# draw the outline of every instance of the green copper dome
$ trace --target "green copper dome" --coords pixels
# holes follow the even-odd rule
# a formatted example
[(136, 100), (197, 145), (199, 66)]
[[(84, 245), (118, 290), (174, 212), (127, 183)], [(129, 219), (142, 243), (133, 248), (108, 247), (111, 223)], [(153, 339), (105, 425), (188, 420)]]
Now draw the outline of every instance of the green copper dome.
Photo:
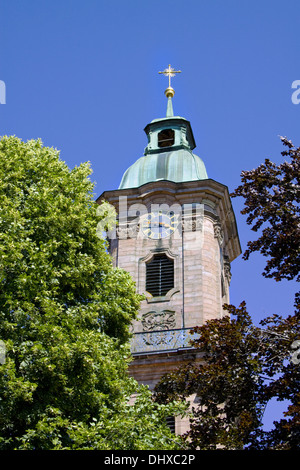
[(143, 156), (127, 169), (123, 176), (119, 189), (135, 188), (147, 183), (162, 180), (166, 180), (174, 182), (182, 182), (196, 180), (202, 180), (208, 178), (205, 166), (201, 158), (200, 158), (191, 151), (196, 147), (191, 127), (190, 122), (179, 116), (173, 116), (173, 112), (171, 98), (168, 98), (167, 118), (157, 119), (148, 124), (145, 129), (148, 139), (148, 143)]
[(146, 183), (161, 180), (167, 180), (175, 182), (180, 182), (207, 179), (207, 173), (203, 161), (197, 156), (190, 151), (181, 148), (180, 150), (148, 155), (140, 158), (124, 173), (119, 189), (138, 187)]

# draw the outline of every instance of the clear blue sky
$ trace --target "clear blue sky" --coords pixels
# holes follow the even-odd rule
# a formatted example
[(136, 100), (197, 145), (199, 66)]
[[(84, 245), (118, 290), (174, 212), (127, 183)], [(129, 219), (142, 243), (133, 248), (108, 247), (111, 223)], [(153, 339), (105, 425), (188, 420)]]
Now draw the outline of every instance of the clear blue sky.
[[(92, 179), (96, 182), (96, 195), (118, 187), (124, 171), (142, 154), (147, 143), (143, 129), (150, 120), (165, 116), (167, 79), (157, 73), (170, 65), (183, 72), (172, 81), (176, 93), (173, 100), (174, 114), (190, 119), (197, 146), (194, 152), (204, 160), (209, 177), (227, 185), (230, 192), (239, 185), (241, 171), (257, 167), (266, 157), (280, 163), (282, 146), (278, 135), (286, 136), (300, 147), (300, 106), (292, 103), (292, 82), (300, 79), (300, 0), (184, 0), (13, 0), (0, 0), (0, 79), (6, 83), (6, 105), (0, 105), (0, 135), (16, 135), (22, 139), (41, 138), (45, 145), (61, 150), (61, 158), (71, 167), (90, 160), (93, 171)], [(240, 256), (232, 265), (231, 302), (237, 305), (244, 299), (255, 323), (273, 313), (287, 315), (293, 311), (294, 283), (267, 280), (260, 276), (266, 261), (258, 254), (244, 262)], [(234, 198), (233, 202), (243, 251), (248, 240), (255, 238), (240, 211), (243, 203)]]

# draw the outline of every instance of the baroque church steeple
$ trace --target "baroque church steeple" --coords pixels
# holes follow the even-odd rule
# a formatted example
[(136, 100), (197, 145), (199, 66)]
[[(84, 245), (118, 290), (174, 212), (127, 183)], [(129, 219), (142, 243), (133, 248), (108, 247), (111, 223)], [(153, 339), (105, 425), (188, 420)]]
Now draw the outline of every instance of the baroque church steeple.
[[(167, 99), (167, 112), (165, 117), (153, 120), (144, 127), (148, 142), (143, 154), (124, 173), (119, 188), (104, 192), (98, 199), (98, 203), (104, 200), (114, 206), (118, 220), (117, 228), (109, 236), (109, 249), (114, 266), (124, 268), (135, 279), (137, 291), (145, 297), (141, 304), (138, 318), (132, 325), (133, 334), (131, 349), (134, 360), (128, 369), (138, 382), (148, 385), (152, 390), (163, 374), (192, 359), (201, 360), (190, 344), (190, 329), (212, 319), (219, 318), (228, 313), (223, 311), (223, 303), (229, 303), (229, 289), (231, 277), (231, 264), (241, 251), (235, 218), (227, 186), (208, 177), (203, 160), (193, 153), (196, 146), (190, 122), (179, 116), (174, 116), (172, 100), (174, 92), (170, 82), (171, 76), (178, 72), (170, 67), (161, 73), (169, 77), (169, 86), (165, 92)], [(179, 420), (176, 424), (176, 432), (183, 432), (185, 424)]]
[(147, 136), (148, 144), (144, 151), (144, 155), (135, 162), (124, 174), (120, 184), (119, 189), (138, 187), (146, 183), (161, 180), (165, 180), (172, 181), (177, 183), (187, 181), (207, 179), (207, 173), (204, 163), (201, 158), (194, 154), (193, 150), (196, 146), (194, 137), (190, 122), (184, 118), (179, 116), (174, 116), (172, 101), (175, 92), (170, 83), (170, 77), (181, 71), (175, 71), (169, 64), (169, 68), (162, 73), (169, 76), (169, 87), (164, 91), (168, 101), (167, 108), (166, 117), (152, 120), (144, 129)]

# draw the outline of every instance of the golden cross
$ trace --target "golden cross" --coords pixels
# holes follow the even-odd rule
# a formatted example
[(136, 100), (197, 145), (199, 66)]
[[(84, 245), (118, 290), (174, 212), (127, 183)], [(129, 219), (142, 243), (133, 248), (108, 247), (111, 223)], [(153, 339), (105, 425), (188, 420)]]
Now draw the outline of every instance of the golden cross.
[(169, 88), (171, 88), (171, 77), (174, 77), (176, 73), (181, 73), (181, 71), (175, 71), (172, 67), (171, 69), (171, 65), (169, 63), (169, 67), (163, 71), (160, 71), (159, 74), (164, 74), (164, 75), (169, 77)]

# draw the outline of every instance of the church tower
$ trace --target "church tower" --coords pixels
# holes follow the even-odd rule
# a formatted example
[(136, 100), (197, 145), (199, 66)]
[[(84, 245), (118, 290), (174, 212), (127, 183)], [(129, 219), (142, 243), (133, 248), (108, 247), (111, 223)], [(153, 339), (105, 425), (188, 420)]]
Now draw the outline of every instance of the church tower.
[(132, 352), (134, 359), (130, 367), (131, 374), (141, 383), (147, 384), (152, 389), (162, 375), (194, 357), (196, 352), (190, 346), (190, 328), (201, 325), (210, 319), (221, 318), (224, 313), (221, 305), (229, 302), (230, 264), (241, 252), (235, 218), (227, 186), (208, 177), (204, 163), (201, 158), (193, 153), (196, 146), (191, 124), (184, 117), (174, 116), (172, 100), (174, 93), (170, 80), (177, 72), (170, 67), (163, 72), (169, 79), (169, 85), (165, 92), (167, 99), (166, 117), (154, 120), (144, 127), (148, 142), (143, 156), (133, 163), (124, 174), (118, 189), (105, 191), (96, 202), (107, 201), (115, 208), (118, 221), (117, 229), (111, 232), (109, 238), (109, 248), (114, 265), (127, 270), (136, 282), (137, 291), (145, 296), (140, 308), (139, 317), (133, 324)]

